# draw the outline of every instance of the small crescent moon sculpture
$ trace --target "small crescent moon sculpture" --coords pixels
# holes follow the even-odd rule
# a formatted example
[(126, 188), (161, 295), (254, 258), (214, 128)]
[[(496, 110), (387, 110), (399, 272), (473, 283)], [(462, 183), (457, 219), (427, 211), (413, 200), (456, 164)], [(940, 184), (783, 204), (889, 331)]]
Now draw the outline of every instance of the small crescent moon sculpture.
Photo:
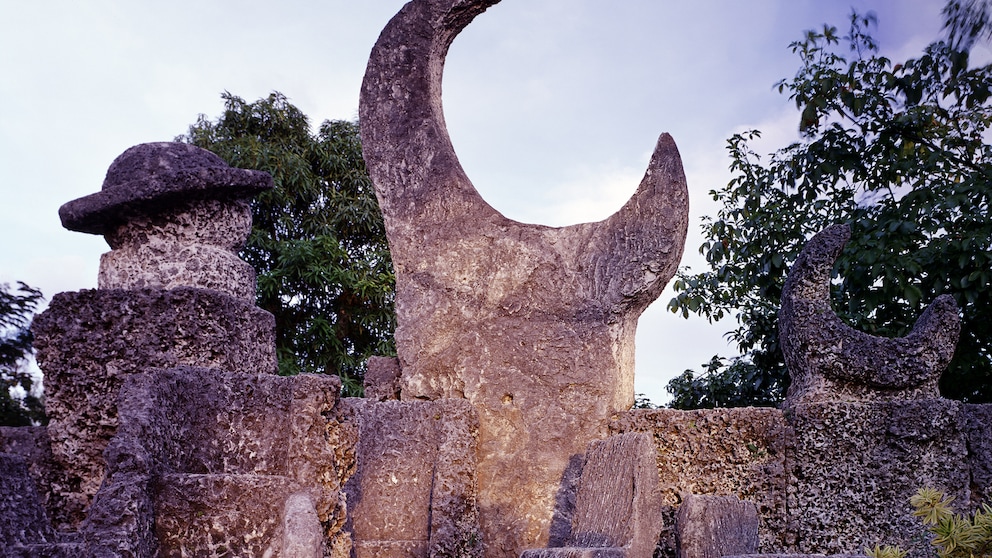
[(782, 293), (782, 305), (778, 316), (780, 341), (791, 380), (786, 402), (787, 407), (802, 402), (830, 400), (894, 400), (938, 397), (937, 382), (953, 356), (960, 332), (960, 318), (953, 297), (942, 294), (924, 311), (909, 334), (900, 338), (887, 338), (870, 335), (846, 325), (831, 308), (829, 296), (831, 269), (851, 234), (848, 225), (834, 225), (823, 230), (808, 241), (790, 271)]

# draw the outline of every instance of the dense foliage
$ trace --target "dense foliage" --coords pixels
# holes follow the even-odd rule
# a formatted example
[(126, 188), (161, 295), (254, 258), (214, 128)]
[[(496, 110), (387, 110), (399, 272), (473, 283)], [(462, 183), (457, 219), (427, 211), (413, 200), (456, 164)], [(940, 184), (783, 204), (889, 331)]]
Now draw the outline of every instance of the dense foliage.
[(306, 116), (278, 92), (252, 103), (225, 92), (225, 112), (214, 122), (202, 116), (180, 140), (211, 150), (235, 167), (267, 171), (273, 176), (275, 188), (252, 201), (253, 230), (241, 255), (258, 273), (257, 305), (275, 315), (280, 374), (293, 374), (303, 372), (340, 374), (347, 394), (360, 395), (365, 363), (368, 356), (394, 354), (394, 278), (381, 215), (363, 162), (358, 127), (353, 121), (324, 121), (315, 135)]
[(29, 327), (34, 310), (42, 299), (42, 294), (38, 290), (19, 282), (17, 288), (13, 288), (6, 284), (0, 284), (0, 426), (23, 426), (45, 422), (44, 408), (42, 402), (35, 392), (32, 377), (27, 365), (32, 349), (32, 337)]
[[(735, 359), (710, 361), (702, 375), (689, 370), (668, 384), (677, 408), (775, 404), (783, 398), (789, 382), (779, 345), (776, 316), (786, 273), (807, 239), (830, 224), (846, 222), (852, 227), (852, 238), (837, 262), (833, 299), (838, 315), (871, 334), (894, 336), (905, 334), (928, 303), (942, 293), (951, 293), (963, 311), (963, 330), (956, 354), (939, 387), (945, 396), (972, 402), (992, 402), (992, 236), (992, 216), (988, 213), (992, 188), (992, 147), (988, 142), (992, 113), (992, 66), (970, 67), (968, 48), (953, 48), (943, 41), (930, 44), (921, 56), (897, 64), (881, 56), (868, 30), (874, 18), (852, 14), (850, 32), (842, 38), (833, 26), (810, 32), (790, 46), (801, 60), (796, 76), (778, 83), (779, 91), (789, 95), (799, 111), (800, 140), (763, 158), (750, 148), (759, 131), (735, 134), (728, 142), (733, 178), (729, 184), (710, 193), (723, 207), (703, 224), (706, 240), (700, 249), (710, 268), (702, 273), (681, 272), (674, 285), (677, 293), (669, 308), (685, 317), (695, 313), (712, 320), (735, 315), (739, 327), (728, 334), (744, 356)], [(981, 26), (960, 32), (975, 37)], [(974, 23), (974, 14), (956, 15)]]

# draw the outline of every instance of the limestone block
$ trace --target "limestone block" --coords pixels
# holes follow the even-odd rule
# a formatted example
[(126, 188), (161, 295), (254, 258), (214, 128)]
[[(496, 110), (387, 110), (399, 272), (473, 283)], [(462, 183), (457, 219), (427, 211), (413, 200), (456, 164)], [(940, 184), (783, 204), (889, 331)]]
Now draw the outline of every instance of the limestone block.
[(476, 501), (476, 453), (477, 419), (471, 406), (463, 400), (415, 401), (410, 402), (390, 401), (376, 402), (365, 399), (345, 399), (346, 404), (352, 407), (353, 419), (358, 425), (357, 469), (347, 486), (349, 523), (355, 558), (398, 556), (420, 557), (451, 556), (480, 556), (482, 548)]
[(547, 546), (557, 488), (571, 456), (584, 453), (589, 442), (605, 437), (609, 416), (632, 406), (634, 339), (638, 315), (659, 295), (678, 267), (686, 235), (688, 196), (677, 148), (669, 135), (661, 135), (638, 191), (618, 212), (604, 221), (557, 228), (521, 223), (505, 218), (483, 200), (461, 168), (443, 122), (440, 93), (445, 54), (458, 33), (496, 0), (414, 0), (388, 23), (372, 52), (361, 92), (360, 111), (364, 156), (379, 199), (396, 272), (397, 350), (402, 369), (401, 390), (403, 399), (467, 398), (479, 413), (479, 507), (488, 556), (516, 557), (522, 549)]
[(759, 520), (757, 511), (753, 504), (741, 500), (735, 496), (723, 495), (685, 495), (676, 515), (675, 524), (679, 558), (719, 558), (730, 555), (757, 553), (759, 541), (758, 536)]
[(172, 290), (100, 290), (57, 294), (48, 309), (36, 317), (33, 326), (38, 363), (46, 376), (46, 411), (50, 419), (48, 429), (54, 462), (65, 475), (55, 487), (71, 523), (77, 525), (104, 475), (103, 451), (117, 429), (117, 399), (121, 384), (128, 376), (147, 369), (188, 365), (258, 374), (276, 372), (274, 320), (270, 314), (227, 295), (202, 289), (179, 288)]
[[(643, 433), (625, 433), (592, 443), (583, 459), (574, 460), (559, 495), (556, 516), (563, 516), (564, 520), (552, 522), (568, 532), (555, 532), (553, 543), (556, 548), (527, 550), (520, 554), (522, 558), (583, 555), (614, 555), (626, 558), (650, 558), (653, 554), (662, 528), (661, 505), (654, 448), (651, 436)], [(598, 553), (598, 549), (610, 549), (604, 553)], [(562, 494), (574, 490), (574, 495)]]
[(992, 505), (992, 404), (971, 404), (962, 406), (963, 426), (967, 440), (968, 453), (967, 458), (968, 467), (971, 473), (971, 507), (977, 509), (983, 502)]
[(786, 405), (815, 401), (874, 401), (938, 398), (938, 380), (953, 356), (961, 328), (957, 305), (949, 294), (938, 297), (921, 316), (908, 336), (892, 339), (870, 335), (846, 325), (833, 311), (830, 304), (830, 282), (833, 265), (850, 236), (850, 229), (845, 225), (835, 225), (820, 232), (807, 243), (790, 270), (781, 298), (782, 304), (779, 314), (780, 343), (791, 380)]
[(960, 502), (968, 502), (969, 480), (965, 434), (962, 428), (962, 403), (941, 399), (862, 403), (812, 403), (795, 406), (790, 413), (795, 430), (794, 479), (789, 492), (789, 513), (798, 529), (799, 552), (857, 553), (876, 544), (891, 544), (920, 552), (928, 547), (920, 520), (911, 516), (910, 498), (920, 487), (931, 486), (940, 489)]
[(355, 434), (341, 427), (337, 406), (341, 380), (330, 376), (303, 375), (292, 377), (239, 373), (211, 369), (181, 367), (132, 375), (126, 379), (119, 398), (120, 426), (106, 451), (108, 475), (96, 496), (82, 529), (91, 548), (124, 550), (136, 556), (166, 555), (223, 555), (221, 547), (233, 549), (234, 555), (260, 555), (253, 552), (271, 550), (274, 556), (295, 556), (297, 550), (316, 556), (330, 556), (346, 542), (341, 534), (346, 514), (342, 486), (354, 469)]
[(787, 497), (791, 476), (791, 463), (789, 458), (794, 442), (792, 430), (781, 410), (766, 408), (735, 408), (687, 411), (667, 409), (646, 410), (638, 409), (619, 414), (610, 426), (611, 432), (645, 432), (652, 435), (655, 444), (661, 496), (665, 507), (665, 526), (660, 543), (664, 556), (675, 556), (676, 548), (674, 527), (676, 510), (684, 494), (732, 494), (755, 505), (760, 517), (760, 549), (764, 552), (782, 552), (794, 550), (796, 529), (787, 519)]
[(0, 554), (4, 553), (4, 547), (10, 546), (54, 542), (55, 535), (28, 469), (27, 463), (23, 457), (8, 453), (0, 453), (0, 529)]
[(168, 289), (185, 286), (216, 290), (250, 303), (255, 300), (255, 272), (251, 266), (239, 258), (237, 254), (251, 230), (251, 211), (247, 202), (242, 200), (198, 200), (194, 199), (166, 209), (156, 208), (155, 214), (133, 214), (126, 222), (104, 235), (113, 250), (102, 255), (98, 283), (99, 289), (136, 289), (147, 288)]

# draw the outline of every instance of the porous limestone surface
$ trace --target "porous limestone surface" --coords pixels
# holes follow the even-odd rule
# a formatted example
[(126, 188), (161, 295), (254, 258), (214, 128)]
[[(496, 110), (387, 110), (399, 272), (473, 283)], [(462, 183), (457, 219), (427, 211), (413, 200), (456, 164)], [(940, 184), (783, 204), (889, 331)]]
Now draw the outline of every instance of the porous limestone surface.
[(924, 556), (929, 547), (921, 521), (911, 515), (910, 497), (921, 487), (937, 487), (963, 504), (969, 501), (968, 450), (962, 424), (962, 403), (943, 399), (928, 399), (916, 401), (869, 402), (846, 403), (826, 402), (797, 405), (789, 412), (795, 431), (795, 445), (792, 458), (794, 479), (789, 488), (789, 512), (798, 531), (798, 552), (859, 553), (866, 547), (889, 544), (912, 550), (914, 556)]
[(97, 285), (101, 289), (122, 289), (194, 287), (220, 291), (250, 303), (255, 299), (255, 272), (251, 266), (239, 258), (237, 252), (243, 247), (251, 228), (251, 212), (248, 203), (242, 200), (193, 200), (148, 214), (133, 214), (128, 221), (109, 231), (104, 237), (113, 249), (102, 255)]
[(98, 290), (56, 294), (47, 310), (36, 317), (33, 326), (38, 364), (46, 376), (46, 411), (50, 420), (48, 431), (54, 463), (65, 476), (52, 487), (71, 524), (77, 526), (104, 476), (104, 450), (117, 429), (117, 397), (123, 380), (130, 375), (151, 368), (166, 368), (183, 365), (256, 373), (274, 373), (277, 369), (274, 345), (274, 318), (268, 313), (232, 297), (204, 289), (180, 288), (172, 290)]
[(445, 55), (456, 34), (497, 0), (416, 0), (406, 5), (385, 28), (371, 54), (361, 93), (360, 112), (363, 152), (382, 210), (396, 274), (397, 347), (403, 399), (467, 398), (479, 414), (479, 508), (487, 556), (516, 558), (523, 549), (547, 546), (556, 490), (571, 456), (583, 453), (590, 442), (605, 437), (609, 416), (632, 405), (634, 339), (638, 315), (659, 295), (679, 264), (687, 227), (688, 195), (679, 155), (671, 136), (661, 135), (639, 189), (617, 213), (603, 221), (558, 228), (521, 223), (505, 218), (481, 198), (457, 161), (441, 112), (441, 78)]
[(668, 409), (643, 410), (637, 409), (618, 414), (610, 424), (610, 432), (643, 432), (652, 435), (655, 444), (660, 489), (665, 519), (664, 526), (659, 544), (663, 556), (675, 556), (676, 548), (674, 525), (675, 513), (685, 494), (706, 495), (734, 495), (755, 505), (760, 517), (760, 548), (762, 552), (791, 551), (795, 544), (795, 526), (788, 520), (787, 497), (791, 480), (790, 457), (794, 442), (792, 430), (782, 410), (767, 408), (735, 408), (687, 411)]

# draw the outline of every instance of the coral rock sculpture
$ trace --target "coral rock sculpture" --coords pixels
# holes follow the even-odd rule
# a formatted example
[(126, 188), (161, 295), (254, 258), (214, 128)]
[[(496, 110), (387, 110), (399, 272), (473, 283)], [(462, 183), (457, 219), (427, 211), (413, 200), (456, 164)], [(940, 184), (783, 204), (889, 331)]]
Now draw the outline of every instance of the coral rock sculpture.
[(467, 398), (479, 412), (479, 513), (488, 556), (517, 556), (522, 549), (546, 546), (556, 491), (570, 456), (583, 453), (588, 443), (605, 436), (609, 416), (633, 404), (633, 347), (637, 318), (675, 273), (683, 250), (687, 224), (688, 196), (680, 158), (672, 138), (662, 134), (637, 192), (618, 212), (603, 221), (558, 228), (519, 223), (506, 218), (482, 199), (459, 164), (445, 126), (440, 95), (445, 54), (458, 33), (497, 0), (415, 0), (407, 4), (386, 26), (371, 54), (361, 94), (360, 111), (364, 155), (383, 213), (396, 274), (397, 344), (402, 399)]
[(829, 296), (830, 278), (833, 265), (850, 236), (850, 229), (845, 225), (836, 225), (826, 228), (809, 240), (790, 271), (782, 293), (782, 305), (779, 314), (780, 341), (792, 382), (787, 397), (787, 405), (803, 402), (835, 400), (894, 400), (938, 397), (937, 382), (952, 358), (960, 331), (960, 320), (955, 302), (950, 295), (941, 295), (923, 313), (907, 336), (900, 338), (887, 338), (869, 335), (844, 324), (831, 308)]

